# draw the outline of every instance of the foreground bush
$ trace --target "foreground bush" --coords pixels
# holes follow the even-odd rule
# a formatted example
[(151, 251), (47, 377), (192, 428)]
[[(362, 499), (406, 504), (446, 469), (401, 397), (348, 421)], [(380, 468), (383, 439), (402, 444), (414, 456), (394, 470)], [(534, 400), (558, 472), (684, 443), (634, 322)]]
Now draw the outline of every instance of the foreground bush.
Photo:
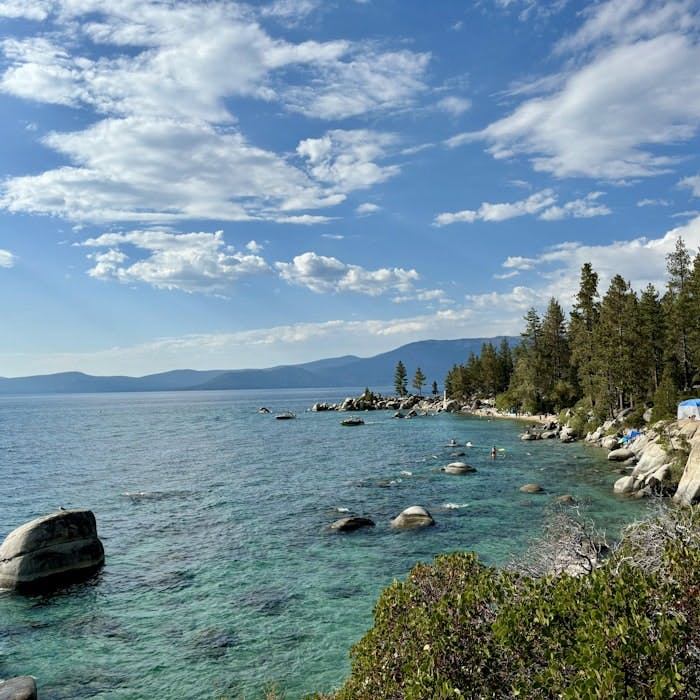
[(630, 528), (612, 555), (589, 575), (531, 575), (486, 567), (473, 554), (457, 553), (438, 557), (432, 566), (416, 565), (405, 582), (394, 582), (383, 593), (375, 609), (375, 626), (351, 649), (352, 671), (344, 686), (332, 696), (336, 700), (483, 698), (697, 698), (700, 685), (700, 518), (694, 511), (666, 511), (652, 522)]

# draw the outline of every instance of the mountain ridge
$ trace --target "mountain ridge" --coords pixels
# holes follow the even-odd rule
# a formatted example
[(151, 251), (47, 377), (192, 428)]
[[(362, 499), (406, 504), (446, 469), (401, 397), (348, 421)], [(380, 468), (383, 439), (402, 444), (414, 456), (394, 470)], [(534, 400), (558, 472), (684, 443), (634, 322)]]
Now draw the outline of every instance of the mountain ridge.
[(0, 377), (0, 395), (168, 391), (191, 390), (316, 388), (327, 387), (374, 386), (391, 386), (396, 366), (400, 359), (407, 369), (409, 385), (418, 366), (427, 378), (426, 386), (430, 387), (435, 380), (441, 386), (448, 370), (454, 365), (466, 362), (471, 351), (478, 355), (483, 344), (489, 342), (497, 347), (505, 337), (512, 347), (520, 341), (519, 337), (497, 336), (490, 338), (470, 338), (451, 340), (431, 340), (417, 341), (377, 355), (365, 358), (349, 355), (260, 369), (214, 370), (174, 370), (136, 377), (118, 375), (108, 376), (97, 376), (75, 371), (10, 378)]

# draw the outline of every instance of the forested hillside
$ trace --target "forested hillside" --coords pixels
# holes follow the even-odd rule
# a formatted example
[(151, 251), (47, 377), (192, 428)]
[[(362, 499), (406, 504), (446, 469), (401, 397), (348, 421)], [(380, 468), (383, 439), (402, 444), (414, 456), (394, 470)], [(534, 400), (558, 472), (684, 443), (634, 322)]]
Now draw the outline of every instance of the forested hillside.
[(512, 350), (505, 344), (496, 349), (489, 343), (485, 344), (479, 357), (470, 355), (466, 364), (453, 367), (445, 381), (448, 395), (459, 400), (486, 395), (496, 396), (498, 408), (536, 413), (555, 412), (578, 403), (603, 420), (621, 409), (632, 408), (640, 413), (653, 404), (655, 419), (674, 416), (677, 401), (698, 391), (700, 380), (700, 252), (692, 259), (683, 240), (678, 238), (674, 252), (667, 256), (667, 281), (665, 290), (657, 290), (651, 283), (639, 294), (619, 275), (614, 276), (602, 297), (598, 288), (599, 276), (588, 262), (582, 266), (578, 293), (568, 320), (557, 298), (550, 299), (543, 317), (532, 307), (527, 314), (519, 346)]

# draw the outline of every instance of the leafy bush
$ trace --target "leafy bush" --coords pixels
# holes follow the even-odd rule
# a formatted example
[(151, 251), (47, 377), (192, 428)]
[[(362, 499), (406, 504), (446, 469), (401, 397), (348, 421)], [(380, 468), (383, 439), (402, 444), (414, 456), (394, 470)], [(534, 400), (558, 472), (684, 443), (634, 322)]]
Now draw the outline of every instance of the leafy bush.
[(531, 575), (486, 567), (472, 554), (458, 553), (437, 557), (433, 566), (418, 564), (404, 582), (394, 582), (384, 592), (375, 607), (375, 626), (351, 649), (352, 671), (344, 686), (331, 697), (335, 700), (423, 700), (427, 698), (561, 698), (575, 700), (599, 698), (698, 698), (700, 685), (700, 602), (700, 518), (669, 509), (658, 519), (629, 529), (616, 551), (589, 575)]

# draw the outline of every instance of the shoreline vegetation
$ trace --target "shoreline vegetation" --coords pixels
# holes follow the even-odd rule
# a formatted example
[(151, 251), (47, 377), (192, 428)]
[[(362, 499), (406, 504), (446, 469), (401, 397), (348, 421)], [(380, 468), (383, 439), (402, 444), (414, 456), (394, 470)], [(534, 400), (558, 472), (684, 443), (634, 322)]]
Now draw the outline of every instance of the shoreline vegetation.
[(598, 426), (571, 408), (560, 413), (520, 414), (498, 409), (492, 401), (463, 405), (451, 398), (408, 396), (387, 399), (367, 392), (332, 406), (316, 405), (312, 410), (394, 410), (396, 417), (415, 418), (441, 412), (462, 413), (488, 420), (515, 420), (529, 424), (520, 439), (558, 439), (566, 443), (581, 440), (606, 450), (612, 467), (621, 474), (614, 491), (622, 496), (658, 496), (654, 513), (648, 520), (629, 524), (618, 543), (611, 544), (575, 509), (554, 505), (544, 534), (519, 561), (500, 568), (484, 566), (474, 553), (459, 552), (438, 556), (432, 564), (417, 564), (403, 581), (396, 581), (384, 590), (375, 607), (374, 624), (351, 650), (351, 672), (341, 687), (331, 693), (307, 696), (307, 700), (351, 700), (449, 698), (573, 698), (624, 697), (636, 699), (700, 698), (700, 602), (700, 510), (689, 506), (700, 496), (700, 420), (653, 421), (653, 411), (647, 410), (638, 429), (627, 423), (631, 410), (621, 410)]

